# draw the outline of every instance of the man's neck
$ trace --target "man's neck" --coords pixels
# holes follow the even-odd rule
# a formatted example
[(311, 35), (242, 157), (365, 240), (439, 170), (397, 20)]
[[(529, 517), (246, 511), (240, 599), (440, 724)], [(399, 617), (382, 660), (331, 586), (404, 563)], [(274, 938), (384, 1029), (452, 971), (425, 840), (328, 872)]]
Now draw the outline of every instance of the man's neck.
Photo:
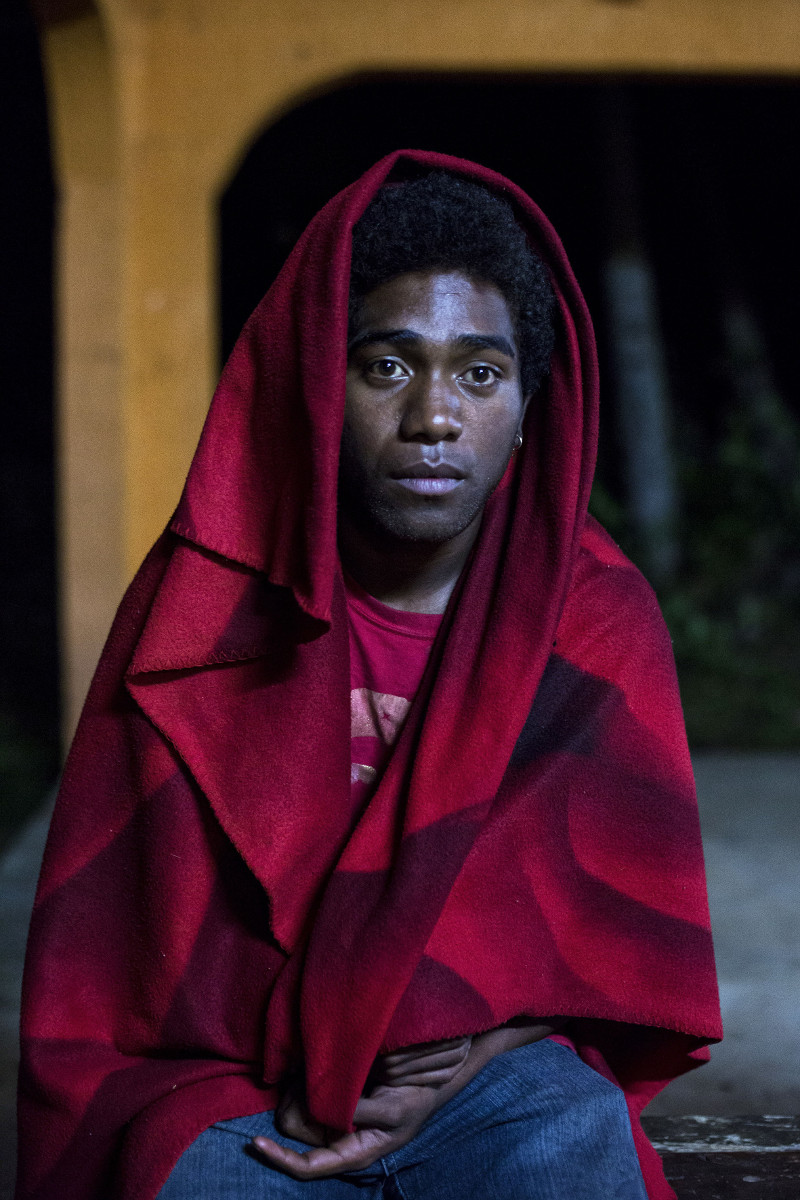
[(424, 613), (443, 613), (471, 551), (480, 526), (479, 516), (460, 534), (444, 543), (434, 544), (389, 539), (385, 534), (372, 536), (369, 532), (345, 522), (340, 523), (338, 541), (343, 568), (364, 590), (382, 603), (399, 610)]

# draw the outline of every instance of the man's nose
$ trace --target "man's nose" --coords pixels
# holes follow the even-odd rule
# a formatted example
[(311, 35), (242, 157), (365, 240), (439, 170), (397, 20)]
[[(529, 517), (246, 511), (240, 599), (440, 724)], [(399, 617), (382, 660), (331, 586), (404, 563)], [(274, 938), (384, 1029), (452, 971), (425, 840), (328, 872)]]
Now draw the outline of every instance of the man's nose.
[(406, 390), (405, 403), (400, 430), (401, 436), (407, 440), (423, 442), (433, 444), (443, 440), (455, 441), (462, 432), (461, 398), (454, 382), (437, 374), (419, 374)]

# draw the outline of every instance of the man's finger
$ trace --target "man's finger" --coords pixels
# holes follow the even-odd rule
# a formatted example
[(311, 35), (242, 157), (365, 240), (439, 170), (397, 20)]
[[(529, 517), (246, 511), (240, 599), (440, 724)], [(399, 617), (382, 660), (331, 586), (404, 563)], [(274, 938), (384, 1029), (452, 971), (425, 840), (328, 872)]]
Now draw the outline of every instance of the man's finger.
[(471, 1042), (471, 1037), (462, 1037), (445, 1041), (416, 1044), (382, 1056), (382, 1061), (387, 1064), (401, 1063), (410, 1060), (427, 1057), (438, 1053), (466, 1048), (468, 1049)]
[(408, 1121), (410, 1115), (417, 1107), (426, 1107), (420, 1098), (424, 1094), (410, 1089), (394, 1088), (389, 1086), (370, 1097), (360, 1097), (354, 1113), (353, 1121), (357, 1128), (390, 1134)]
[(303, 1154), (281, 1145), (269, 1138), (257, 1137), (252, 1143), (261, 1155), (272, 1165), (299, 1180), (308, 1180), (326, 1177), (346, 1171), (359, 1170), (372, 1164), (381, 1154), (380, 1144), (376, 1142), (374, 1146), (365, 1143), (363, 1139), (357, 1140), (353, 1134), (328, 1147), (314, 1148)]
[(278, 1131), (286, 1136), (313, 1146), (325, 1146), (327, 1141), (324, 1128), (316, 1122), (309, 1118), (302, 1107), (296, 1103), (291, 1103), (277, 1113), (275, 1123)]
[(380, 1077), (391, 1079), (399, 1078), (409, 1074), (425, 1071), (433, 1071), (461, 1066), (468, 1056), (469, 1049), (458, 1049), (446, 1051), (439, 1053), (411, 1058), (396, 1063), (386, 1062), (381, 1064)]
[(388, 1076), (384, 1077), (382, 1081), (384, 1086), (421, 1087), (429, 1087), (433, 1088), (440, 1087), (452, 1081), (458, 1072), (452, 1067), (431, 1071), (420, 1071), (415, 1073), (399, 1075), (395, 1078)]

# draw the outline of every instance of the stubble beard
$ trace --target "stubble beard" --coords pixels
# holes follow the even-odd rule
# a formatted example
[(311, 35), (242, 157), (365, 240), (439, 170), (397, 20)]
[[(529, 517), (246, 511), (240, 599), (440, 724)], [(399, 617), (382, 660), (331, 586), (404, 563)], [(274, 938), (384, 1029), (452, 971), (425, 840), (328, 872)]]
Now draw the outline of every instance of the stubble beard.
[(464, 498), (456, 509), (449, 511), (428, 498), (420, 504), (395, 504), (362, 479), (359, 486), (340, 486), (339, 504), (351, 522), (372, 540), (383, 539), (408, 547), (414, 545), (436, 547), (450, 541), (465, 531), (482, 511), (487, 497)]

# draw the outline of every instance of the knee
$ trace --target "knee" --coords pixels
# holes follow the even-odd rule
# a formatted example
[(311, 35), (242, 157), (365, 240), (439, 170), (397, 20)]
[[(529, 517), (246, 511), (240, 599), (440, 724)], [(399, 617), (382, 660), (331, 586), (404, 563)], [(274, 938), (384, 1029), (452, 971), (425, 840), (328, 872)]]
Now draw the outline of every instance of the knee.
[(583, 1069), (579, 1083), (571, 1089), (568, 1103), (565, 1108), (565, 1115), (568, 1125), (575, 1130), (576, 1137), (583, 1142), (607, 1144), (608, 1139), (616, 1140), (622, 1138), (627, 1141), (632, 1139), (629, 1114), (624, 1093), (620, 1088), (586, 1065), (582, 1063)]

